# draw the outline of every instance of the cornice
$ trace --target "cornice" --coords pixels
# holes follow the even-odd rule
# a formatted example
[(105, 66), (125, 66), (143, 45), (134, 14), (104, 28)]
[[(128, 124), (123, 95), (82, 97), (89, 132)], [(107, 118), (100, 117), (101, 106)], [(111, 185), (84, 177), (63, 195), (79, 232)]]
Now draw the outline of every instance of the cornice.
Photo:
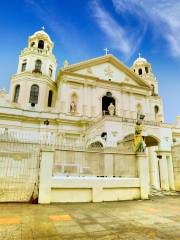
[(35, 80), (35, 81), (40, 83), (44, 82), (50, 84), (52, 86), (56, 87), (56, 82), (49, 78), (47, 75), (43, 74), (38, 74), (30, 72), (22, 72), (24, 73), (20, 73), (12, 75), (11, 80), (13, 82), (24, 80), (25, 77), (26, 81), (30, 81)]

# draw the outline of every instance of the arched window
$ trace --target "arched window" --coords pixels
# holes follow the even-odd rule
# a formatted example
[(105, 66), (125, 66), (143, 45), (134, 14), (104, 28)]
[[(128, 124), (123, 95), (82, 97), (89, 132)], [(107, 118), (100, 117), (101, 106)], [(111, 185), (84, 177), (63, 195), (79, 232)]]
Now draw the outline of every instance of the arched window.
[(52, 105), (53, 94), (52, 90), (49, 90), (48, 99), (48, 107), (51, 107)]
[(156, 104), (154, 107), (155, 118), (156, 118), (158, 113), (159, 113), (159, 108)]
[(21, 72), (27, 71), (26, 70), (27, 63), (26, 60), (24, 60), (21, 67)]
[(141, 67), (138, 71), (139, 75), (142, 75), (142, 70)]
[(41, 72), (41, 68), (42, 64), (41, 60), (36, 60), (35, 65), (35, 72)]
[(39, 50), (40, 49), (44, 49), (44, 41), (43, 40), (39, 40), (38, 45)]
[(31, 47), (34, 47), (35, 43), (36, 42), (32, 42), (31, 45)]
[(145, 68), (145, 72), (148, 73), (149, 73), (149, 70), (147, 66)]
[(13, 102), (17, 103), (18, 101), (20, 90), (20, 85), (16, 85), (14, 95)]
[(38, 102), (39, 90), (39, 86), (34, 84), (34, 85), (31, 86), (30, 95), (29, 103), (30, 102), (32, 104), (37, 104)]
[(151, 96), (154, 96), (155, 94), (155, 87), (152, 83), (151, 85)]
[(49, 76), (52, 77), (53, 69), (52, 71), (52, 66), (50, 64), (49, 71)]

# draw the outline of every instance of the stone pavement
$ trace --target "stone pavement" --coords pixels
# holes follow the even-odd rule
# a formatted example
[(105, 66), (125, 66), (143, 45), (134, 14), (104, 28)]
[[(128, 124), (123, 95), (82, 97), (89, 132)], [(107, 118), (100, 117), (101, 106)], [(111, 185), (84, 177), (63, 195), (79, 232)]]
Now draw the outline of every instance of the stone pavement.
[(87, 240), (91, 239), (116, 240), (158, 240), (162, 239), (171, 240), (180, 240), (180, 196), (165, 196), (163, 197), (155, 197), (150, 200), (142, 201), (128, 201), (116, 202), (94, 203), (55, 204), (47, 205), (37, 205), (18, 203), (6, 203), (0, 204), (0, 240), (62, 240)]

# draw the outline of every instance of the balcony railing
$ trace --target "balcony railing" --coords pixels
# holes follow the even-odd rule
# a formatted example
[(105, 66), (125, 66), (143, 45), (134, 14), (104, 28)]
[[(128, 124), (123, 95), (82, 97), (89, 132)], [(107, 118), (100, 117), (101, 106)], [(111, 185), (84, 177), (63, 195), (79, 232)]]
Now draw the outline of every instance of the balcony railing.
[[(135, 112), (128, 112), (130, 113), (129, 115), (132, 115), (132, 117), (126, 117), (127, 114), (128, 116), (128, 114), (124, 113), (122, 117), (122, 114), (121, 116), (117, 114), (115, 114), (112, 116), (107, 113), (109, 112), (103, 111), (101, 115), (97, 116), (96, 119), (98, 121), (102, 119), (117, 119), (121, 122), (125, 122), (135, 124), (137, 120), (136, 117), (137, 113)], [(143, 124), (145, 125), (154, 126), (159, 126), (163, 123), (151, 120), (148, 120), (149, 118), (149, 116), (145, 115), (145, 119), (147, 119), (147, 120), (143, 120)]]

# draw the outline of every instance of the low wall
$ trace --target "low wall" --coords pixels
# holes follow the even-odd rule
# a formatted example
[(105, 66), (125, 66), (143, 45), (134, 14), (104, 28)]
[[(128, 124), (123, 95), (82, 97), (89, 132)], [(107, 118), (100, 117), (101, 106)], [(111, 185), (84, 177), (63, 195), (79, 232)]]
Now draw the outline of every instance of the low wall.
[(53, 176), (53, 172), (54, 150), (45, 148), (47, 149), (42, 149), (41, 158), (40, 170), (39, 185), (39, 203), (47, 204), (53, 202), (93, 202), (114, 201), (125, 200), (144, 199), (148, 199), (149, 190), (148, 167), (148, 159), (145, 153), (140, 153), (136, 155), (136, 159), (138, 167), (138, 177), (114, 177), (82, 176), (71, 177), (65, 176)]
[(139, 178), (117, 178), (85, 177), (53, 177), (51, 184), (51, 194), (50, 201), (53, 202), (93, 202), (114, 201), (127, 200), (140, 199), (140, 182)]

